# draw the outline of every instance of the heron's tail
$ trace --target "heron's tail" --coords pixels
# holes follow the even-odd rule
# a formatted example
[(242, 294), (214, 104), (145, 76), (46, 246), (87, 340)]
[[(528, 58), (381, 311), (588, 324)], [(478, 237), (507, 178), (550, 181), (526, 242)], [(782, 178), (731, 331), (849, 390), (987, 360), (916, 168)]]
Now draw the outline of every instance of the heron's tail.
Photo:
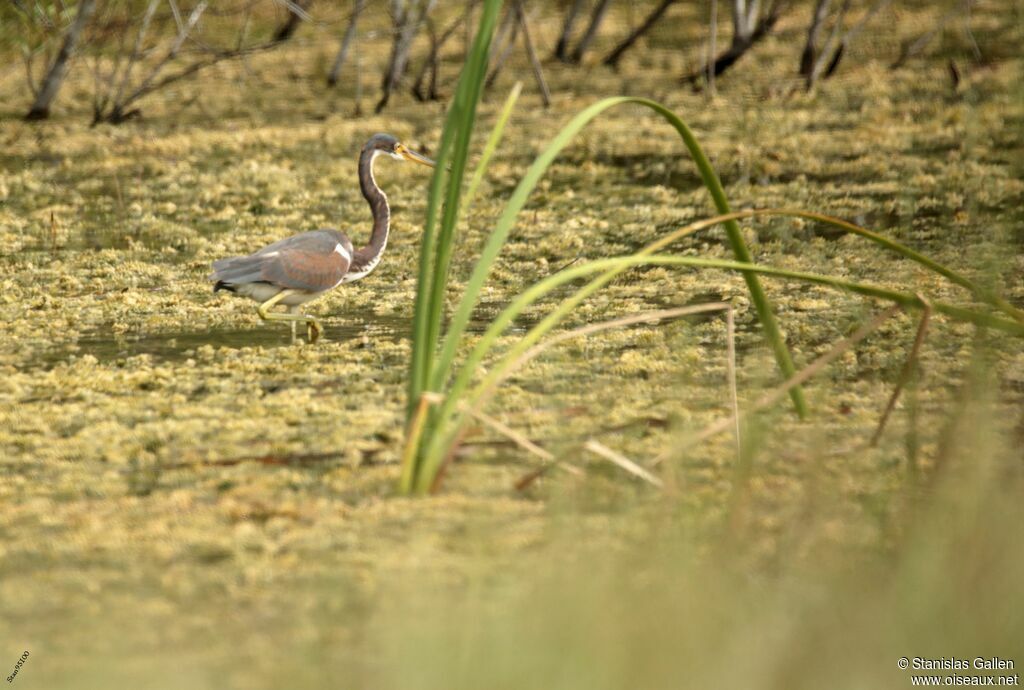
[(259, 281), (262, 279), (261, 273), (265, 257), (252, 255), (248, 256), (225, 258), (213, 262), (213, 272), (207, 278), (215, 283), (214, 291), (225, 289), (233, 292), (236, 285)]

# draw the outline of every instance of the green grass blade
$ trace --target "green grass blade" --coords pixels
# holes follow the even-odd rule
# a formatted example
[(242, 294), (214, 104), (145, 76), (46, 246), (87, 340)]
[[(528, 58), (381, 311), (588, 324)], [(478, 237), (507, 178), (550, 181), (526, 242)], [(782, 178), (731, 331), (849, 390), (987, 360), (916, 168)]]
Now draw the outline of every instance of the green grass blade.
[[(478, 103), (482, 94), (487, 67), (491, 40), (501, 5), (500, 0), (491, 0), (485, 4), (473, 49), (466, 62), (464, 71), (467, 87), (462, 99), (456, 101), (457, 127), (451, 161), (451, 174), (441, 220), (434, 266), (431, 278), (429, 318), (427, 322), (426, 342), (432, 351), (436, 348), (442, 321), (451, 257), (454, 247), (454, 238), (458, 223), (462, 190), (462, 183), (467, 163)], [(425, 384), (429, 384), (429, 374), (422, 379)]]
[[(414, 307), (411, 362), (408, 386), (407, 417), (411, 419), (414, 409), (425, 387), (429, 375), (428, 366), (432, 348), (427, 341), (431, 302), (429, 289), (432, 284), (434, 253), (435, 255), (437, 214), (445, 184), (450, 183), (447, 168), (454, 128), (446, 122), (436, 160), (437, 164), (430, 185), (423, 233), (421, 234), (417, 292)], [(449, 111), (448, 122), (452, 120), (456, 113), (454, 107)]]
[[(912, 259), (972, 291), (978, 297), (984, 296), (982, 290), (966, 278), (896, 242), (883, 236), (837, 218), (818, 213), (785, 209), (754, 209), (726, 214), (699, 221), (666, 235), (644, 248), (633, 256), (640, 257), (649, 255), (684, 237), (727, 221), (764, 215), (788, 216), (818, 221), (870, 239), (895, 252)], [(541, 321), (535, 328), (544, 332), (565, 317), (589, 296), (608, 283), (622, 272), (632, 267), (628, 263), (613, 267), (568, 297)], [(456, 386), (451, 392), (455, 396), (460, 392)]]
[(508, 121), (521, 92), (522, 82), (517, 82), (513, 87), (508, 96), (483, 150), (482, 155), (464, 195), (463, 208), (463, 214), (470, 207), (491, 159), (499, 144)]
[[(460, 402), (467, 408), (474, 409), (482, 396), (517, 358), (553, 328), (573, 307), (562, 308), (567, 303), (577, 304), (576, 293), (515, 343), (497, 364), (488, 368), (488, 374), (470, 393), (466, 393), (475, 372), (502, 333), (526, 307), (562, 285), (593, 273), (645, 265), (682, 266), (754, 273), (823, 285), (891, 302), (906, 308), (922, 309), (925, 305), (920, 296), (872, 285), (839, 279), (829, 276), (732, 261), (663, 255), (633, 256), (597, 260), (564, 270), (536, 283), (518, 296), (492, 323), (467, 358), (442, 405), (439, 415), (440, 424), (424, 456), (421, 477), (430, 479), (416, 486), (417, 491), (426, 491), (464, 420), (457, 407)], [(987, 313), (941, 302), (929, 302), (931, 309), (955, 320), (1000, 330), (1018, 337), (1024, 337), (1024, 324), (996, 317)]]
[[(720, 213), (727, 214), (730, 208), (721, 183), (692, 133), (682, 120), (667, 108), (650, 100), (631, 97), (615, 97), (602, 100), (576, 115), (556, 136), (530, 167), (513, 194), (489, 238), (469, 280), (464, 294), (454, 314), (431, 377), (431, 388), (439, 391), (450, 376), (456, 352), (484, 284), (517, 216), (540, 179), (560, 152), (579, 131), (597, 116), (609, 108), (626, 103), (644, 105), (664, 117), (679, 133)], [(764, 292), (755, 274), (744, 274), (752, 300), (783, 374), (787, 378), (795, 374), (795, 368)], [(751, 262), (751, 257), (735, 220), (726, 222), (726, 230), (735, 255), (739, 261)], [(798, 411), (803, 416), (807, 411), (800, 389), (791, 392)]]
[[(435, 279), (439, 272), (439, 256), (446, 241), (450, 243), (461, 186), (476, 109), (489, 56), (491, 39), (501, 4), (500, 0), (486, 0), (478, 29), (447, 116), (437, 157), (437, 165), (430, 185), (424, 230), (421, 240), (417, 293), (414, 311), (412, 352), (408, 386), (407, 417), (410, 421), (430, 378), (430, 365), (437, 343), (437, 332), (442, 317), (443, 299), (436, 299)], [(413, 483), (403, 479), (401, 490), (408, 491)], [(437, 228), (439, 209), (443, 210), (440, 233)], [(447, 200), (442, 209), (442, 196)]]
[(1024, 323), (1024, 312), (1007, 302), (994, 292), (978, 285), (965, 276), (890, 238), (841, 219), (814, 212), (786, 209), (755, 210), (755, 215), (778, 215), (803, 218), (828, 224), (848, 232), (865, 238), (885, 248), (914, 261), (954, 283), (971, 291), (977, 299), (998, 309), (1017, 321)]
[(717, 216), (693, 223), (670, 233), (643, 248), (637, 255), (643, 255), (655, 252), (684, 237), (714, 226), (724, 221), (763, 216), (778, 216), (798, 218), (820, 222), (866, 239), (884, 248), (911, 260), (944, 277), (953, 283), (969, 290), (976, 299), (998, 309), (1017, 321), (1024, 323), (1024, 312), (1007, 303), (995, 293), (978, 285), (965, 276), (890, 238), (839, 218), (800, 209), (767, 208), (746, 210)]

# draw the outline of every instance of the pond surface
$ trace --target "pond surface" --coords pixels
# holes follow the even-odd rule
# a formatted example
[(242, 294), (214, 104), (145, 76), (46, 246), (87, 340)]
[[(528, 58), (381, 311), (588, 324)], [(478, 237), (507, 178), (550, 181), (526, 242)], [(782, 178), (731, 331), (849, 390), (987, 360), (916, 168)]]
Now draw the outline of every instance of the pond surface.
[[(209, 264), (304, 230), (340, 226), (359, 244), (369, 236), (369, 214), (358, 188), (354, 157), (370, 132), (390, 131), (426, 149), (437, 147), (444, 107), (400, 96), (383, 116), (352, 117), (352, 92), (324, 93), (318, 74), (346, 16), (326, 2), (327, 19), (278, 53), (252, 55), (143, 102), (144, 117), (118, 127), (89, 127), (91, 70), (76, 69), (54, 123), (24, 124), (12, 110), (22, 101), (10, 78), (0, 83), (0, 246), (0, 596), (5, 616), (0, 648), (33, 652), (16, 682), (47, 688), (132, 687), (173, 688), (492, 687), (496, 668), (510, 687), (678, 687), (679, 677), (699, 685), (723, 668), (765, 668), (760, 685), (735, 681), (717, 687), (833, 687), (849, 676), (863, 687), (895, 687), (906, 680), (873, 671), (922, 633), (897, 626), (963, 631), (975, 649), (996, 654), (983, 630), (940, 619), (943, 611), (1020, 610), (1019, 576), (997, 580), (967, 564), (1003, 562), (1014, 542), (993, 531), (919, 567), (892, 559), (915, 524), (937, 525), (936, 543), (970, 526), (1020, 523), (1016, 470), (994, 465), (1020, 448), (1024, 358), (1019, 342), (934, 317), (921, 350), (916, 381), (903, 392), (877, 447), (868, 445), (911, 349), (919, 315), (899, 313), (807, 384), (812, 415), (800, 421), (784, 402), (756, 416), (745, 411), (782, 381), (738, 274), (646, 268), (624, 273), (568, 316), (566, 328), (677, 306), (724, 300), (736, 306), (735, 346), (743, 445), (726, 433), (685, 449), (682, 440), (731, 415), (725, 319), (713, 315), (607, 332), (554, 347), (510, 378), (452, 459), (440, 494), (413, 501), (395, 496), (404, 441), (412, 311), (429, 173), (383, 160), (376, 173), (392, 204), (393, 231), (386, 256), (374, 274), (307, 306), (326, 327), (321, 343), (292, 345), (288, 325), (261, 323), (253, 303), (210, 292)], [(810, 208), (879, 230), (1024, 304), (1021, 57), (979, 65), (955, 92), (947, 81), (953, 29), (937, 54), (892, 72), (884, 62), (853, 56), (813, 94), (798, 89), (792, 52), (805, 28), (788, 20), (711, 99), (675, 86), (686, 65), (676, 35), (659, 34), (619, 71), (545, 64), (556, 102), (545, 111), (529, 83), (459, 234), (451, 275), (465, 281), (508, 196), (547, 139), (580, 108), (602, 96), (628, 92), (661, 98), (690, 124), (721, 175), (734, 208)], [(567, 265), (630, 252), (712, 212), (709, 198), (674, 132), (646, 111), (619, 107), (591, 124), (554, 164), (519, 218), (470, 326), (463, 354), (517, 293)], [(965, 291), (861, 240), (812, 224), (771, 218), (742, 224), (758, 262), (971, 304)], [(766, 278), (764, 283), (799, 368), (815, 361), (884, 307), (878, 302), (823, 288)], [(869, 661), (799, 686), (793, 667), (818, 668), (851, 629)], [(913, 522), (921, 495), (939, 491), (919, 481), (941, 464), (958, 483), (947, 509)], [(889, 49), (935, 21), (930, 3), (908, 3), (893, 11)], [(724, 233), (715, 228), (671, 247), (687, 257), (732, 258)], [(571, 291), (568, 287), (526, 311), (498, 342), (504, 352)], [(977, 2), (978, 35), (1020, 25), (1011, 10)], [(591, 439), (660, 477), (660, 490), (586, 448)], [(512, 77), (504, 74), (482, 107), (479, 137), (492, 125)], [(929, 584), (947, 603), (921, 609), (885, 588), (919, 592)], [(688, 47), (704, 45), (699, 4), (675, 2), (673, 11), (694, 20)], [(387, 64), (387, 50), (367, 40), (362, 69)], [(612, 4), (618, 28), (637, 25), (639, 10)], [(852, 595), (832, 597), (829, 583), (852, 572)], [(569, 468), (541, 473), (537, 447)], [(821, 593), (823, 613), (790, 591)], [(874, 606), (858, 606), (857, 593), (873, 588)], [(971, 500), (992, 510), (958, 517)], [(597, 678), (595, 658), (619, 670)], [(457, 281), (447, 299), (450, 314), (462, 287)], [(928, 654), (955, 648), (937, 637)], [(383, 11), (372, 31), (389, 31)], [(446, 56), (441, 81), (455, 76)]]

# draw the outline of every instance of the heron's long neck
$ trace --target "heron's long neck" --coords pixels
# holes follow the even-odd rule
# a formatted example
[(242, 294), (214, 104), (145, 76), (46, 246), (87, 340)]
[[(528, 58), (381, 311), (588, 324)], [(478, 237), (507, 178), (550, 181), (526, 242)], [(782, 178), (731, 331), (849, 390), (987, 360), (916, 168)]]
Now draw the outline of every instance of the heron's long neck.
[(359, 162), (359, 177), (362, 193), (370, 206), (373, 218), (373, 227), (369, 243), (365, 246), (356, 250), (350, 272), (354, 273), (373, 268), (386, 247), (389, 232), (390, 212), (387, 197), (376, 184), (373, 173), (374, 160), (380, 152), (376, 150), (362, 151)]

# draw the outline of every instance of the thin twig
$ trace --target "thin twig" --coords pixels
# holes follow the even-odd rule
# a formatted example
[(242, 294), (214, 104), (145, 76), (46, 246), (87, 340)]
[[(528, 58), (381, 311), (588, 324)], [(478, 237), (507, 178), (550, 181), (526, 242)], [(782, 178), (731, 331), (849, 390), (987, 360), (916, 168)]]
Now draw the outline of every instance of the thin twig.
[(592, 439), (586, 442), (583, 447), (587, 450), (609, 461), (623, 469), (627, 472), (659, 488), (663, 488), (664, 484), (661, 480), (633, 461)]
[[(804, 383), (834, 361), (854, 345), (868, 336), (900, 309), (898, 305), (889, 308), (877, 315), (869, 322), (863, 325), (852, 334), (838, 342), (827, 353), (763, 396), (751, 407), (747, 414), (762, 410), (773, 405), (785, 396), (791, 389)], [(731, 415), (710, 424), (698, 433), (687, 438), (678, 446), (656, 457), (652, 464), (656, 465), (667, 459), (669, 452), (678, 453), (696, 445), (734, 426), (735, 415)]]
[(551, 103), (551, 98), (550, 91), (546, 82), (541, 64), (533, 45), (529, 31), (526, 15), (521, 0), (515, 0), (515, 9), (522, 34), (524, 42), (524, 46), (541, 93), (542, 101), (545, 108), (549, 107)]
[[(528, 349), (507, 368), (502, 376), (497, 379), (483, 392), (472, 410), (463, 405), (458, 408), (463, 412), (474, 416), (476, 410), (484, 409), (499, 385), (514, 372), (543, 352), (559, 343), (607, 330), (643, 323), (648, 323), (702, 313), (731, 310), (731, 305), (723, 301), (709, 304), (689, 305), (684, 307), (641, 313), (593, 324), (588, 324), (556, 335)], [(525, 488), (543, 473), (534, 471), (520, 479), (516, 484), (517, 488)], [(448, 457), (453, 457), (463, 437), (464, 431), (457, 436)], [(448, 459), (443, 466), (447, 467)]]
[(574, 64), (580, 64), (587, 49), (592, 41), (596, 37), (599, 28), (606, 14), (611, 0), (598, 0), (592, 12), (589, 25), (570, 56), (570, 62)]
[(807, 76), (807, 89), (812, 88), (826, 65), (826, 60), (829, 65), (841, 56), (838, 51), (845, 47), (840, 38), (846, 14), (849, 8), (850, 0), (844, 0), (839, 9), (831, 31), (822, 48), (811, 68), (811, 72)]
[[(509, 9), (499, 30), (500, 38), (505, 41), (502, 45), (497, 38), (493, 44), (492, 53), (493, 57), (491, 71), (485, 81), (485, 88), (490, 89), (496, 80), (505, 62), (513, 49), (520, 25), (515, 20), (515, 12)], [(508, 31), (502, 31), (507, 23)]]
[[(128, 58), (119, 82), (113, 96), (115, 109), (121, 101), (121, 97), (128, 83), (132, 71), (141, 56), (143, 43), (154, 14), (158, 5), (158, 0), (151, 0), (146, 10), (131, 53)], [(115, 73), (111, 73), (111, 84), (116, 78)]]
[[(496, 392), (498, 386), (514, 372), (546, 350), (562, 342), (602, 331), (641, 323), (659, 321), (694, 314), (729, 310), (731, 305), (724, 302), (717, 302), (643, 313), (587, 325), (561, 333), (533, 346), (521, 355), (487, 388), (481, 392), (476, 405), (477, 409), (483, 409)], [(453, 452), (462, 436), (461, 432), (452, 446)]]
[(348, 25), (345, 29), (345, 35), (341, 40), (341, 45), (331, 67), (331, 71), (327, 78), (327, 82), (330, 87), (336, 85), (349, 50), (352, 46), (352, 41), (355, 40), (355, 30), (359, 19), (359, 15), (367, 4), (367, 0), (355, 0), (355, 5), (352, 9), (352, 13), (348, 17)]
[(303, 21), (312, 21), (311, 15), (307, 12), (305, 8), (291, 0), (275, 0), (276, 3), (285, 7), (289, 13), (297, 17)]
[(648, 323), (703, 313), (730, 310), (732, 306), (724, 301), (682, 307), (641, 313), (593, 324), (590, 324), (557, 334), (527, 350), (509, 366), (504, 375), (492, 383), (491, 387), (484, 391), (481, 400), (486, 401), (500, 383), (507, 379), (512, 373), (549, 348), (563, 342), (602, 331), (643, 323)]
[(624, 54), (628, 50), (661, 19), (665, 12), (678, 0), (662, 0), (658, 6), (646, 17), (644, 21), (614, 48), (602, 61), (606, 66), (616, 67)]
[(225, 60), (237, 58), (277, 48), (281, 44), (274, 42), (268, 42), (239, 50), (226, 50), (215, 54), (203, 60), (199, 60), (182, 69), (178, 72), (167, 75), (161, 79), (151, 83), (145, 88), (141, 87), (134, 92), (126, 104), (136, 101), (152, 92), (156, 91), (169, 84), (184, 78), (204, 68)]
[(735, 330), (734, 317), (734, 310), (731, 304), (726, 311), (727, 335), (727, 376), (733, 417), (735, 421), (735, 440), (738, 460), (742, 455), (742, 449), (740, 419), (736, 374)]
[(847, 44), (862, 31), (871, 19), (890, 4), (892, 0), (878, 0), (847, 33), (843, 36), (843, 43)]
[(22, 51), (22, 55), (26, 73), (26, 82), (33, 96), (37, 96), (39, 92), (39, 88), (36, 83), (33, 71), (33, 53), (29, 51)]
[[(450, 38), (455, 35), (459, 27), (465, 23), (467, 15), (480, 0), (468, 0), (466, 7), (460, 15), (447, 26), (436, 40), (432, 40), (430, 53), (423, 63), (414, 81), (413, 93), (424, 100), (429, 97), (436, 97), (436, 86), (438, 66), (441, 51)], [(424, 95), (423, 88), (423, 82), (429, 70), (431, 74), (431, 90)]]
[(914, 375), (920, 351), (926, 336), (929, 325), (932, 310), (929, 302), (923, 296), (918, 295), (924, 306), (913, 345), (907, 359), (901, 369), (896, 385), (877, 426), (876, 430), (869, 443), (870, 447), (875, 447), (880, 439), (889, 418), (903, 389)]
[(526, 437), (498, 420), (476, 409), (471, 409), (464, 404), (459, 407), (468, 414), (500, 434), (508, 438), (525, 450), (539, 457), (548, 464), (556, 464), (562, 469), (577, 476), (582, 476), (583, 472), (576, 467), (566, 462), (558, 460), (555, 456)]
[(908, 45), (904, 44), (900, 55), (897, 59), (890, 67), (890, 69), (896, 69), (902, 67), (905, 63), (918, 54), (937, 36), (944, 30), (946, 24), (962, 10), (969, 11), (971, 0), (965, 0), (960, 7), (954, 8), (941, 17), (931, 30), (922, 35), (916, 40)]
[(554, 57), (559, 60), (565, 62), (569, 62), (568, 53), (569, 44), (572, 37), (572, 32), (576, 19), (584, 4), (583, 0), (572, 0), (572, 3), (567, 10), (563, 22), (561, 33), (554, 52)]
[(208, 4), (206, 0), (202, 0), (193, 9), (187, 21), (180, 29), (175, 40), (170, 49), (161, 60), (150, 72), (133, 92), (121, 103), (115, 101), (115, 108), (122, 109), (150, 91), (149, 86), (166, 65), (175, 58), (183, 45), (189, 34), (195, 26)]
[(865, 27), (869, 20), (884, 8), (890, 4), (891, 0), (879, 0), (843, 37), (830, 62), (824, 72), (824, 79), (830, 78), (835, 72), (843, 55), (846, 53), (847, 47), (852, 41), (855, 36)]
[[(436, 0), (418, 0), (414, 6), (403, 4), (393, 20), (395, 32), (389, 60), (382, 83), (382, 94), (375, 107), (375, 112), (380, 114), (387, 105), (392, 94), (405, 74), (407, 67), (412, 44), (420, 27), (436, 5)], [(418, 10), (413, 18), (413, 9)]]

